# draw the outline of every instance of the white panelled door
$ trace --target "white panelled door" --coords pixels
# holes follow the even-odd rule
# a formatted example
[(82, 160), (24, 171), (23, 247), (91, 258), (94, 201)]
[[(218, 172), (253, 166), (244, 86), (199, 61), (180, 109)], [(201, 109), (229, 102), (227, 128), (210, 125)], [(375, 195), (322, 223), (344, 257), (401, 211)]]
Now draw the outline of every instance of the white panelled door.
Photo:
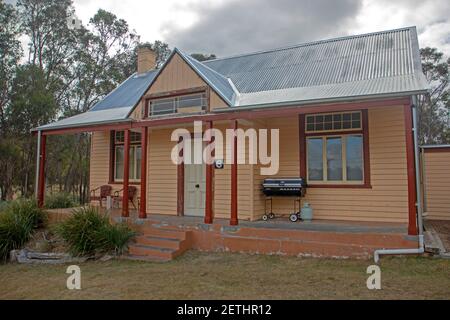
[(184, 212), (186, 216), (204, 216), (205, 205), (206, 187), (206, 166), (203, 162), (203, 164), (184, 164), (184, 171)]

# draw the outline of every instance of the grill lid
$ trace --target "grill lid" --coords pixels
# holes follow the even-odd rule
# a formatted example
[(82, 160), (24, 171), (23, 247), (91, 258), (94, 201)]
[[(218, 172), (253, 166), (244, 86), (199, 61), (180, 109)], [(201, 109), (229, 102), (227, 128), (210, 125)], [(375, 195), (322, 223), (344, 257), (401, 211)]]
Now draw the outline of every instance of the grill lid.
[(268, 187), (282, 188), (283, 187), (295, 187), (299, 188), (302, 187), (306, 187), (306, 181), (302, 178), (267, 178), (269, 179), (265, 179), (263, 183), (263, 187), (267, 188)]

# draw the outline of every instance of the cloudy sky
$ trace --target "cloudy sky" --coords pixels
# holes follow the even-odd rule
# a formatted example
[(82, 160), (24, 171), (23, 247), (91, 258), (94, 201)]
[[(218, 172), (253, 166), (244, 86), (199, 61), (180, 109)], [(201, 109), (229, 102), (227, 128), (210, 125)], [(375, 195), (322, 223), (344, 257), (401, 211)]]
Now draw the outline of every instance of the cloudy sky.
[(446, 0), (229, 0), (156, 0), (150, 1), (134, 0), (73, 0), (78, 17), (86, 24), (99, 8), (105, 9), (128, 21), (131, 28), (136, 30), (141, 36), (142, 41), (153, 41), (159, 39), (188, 52), (214, 53), (221, 56), (268, 49), (328, 38), (390, 29), (414, 25), (418, 27), (420, 47), (435, 46), (450, 56), (450, 1)]

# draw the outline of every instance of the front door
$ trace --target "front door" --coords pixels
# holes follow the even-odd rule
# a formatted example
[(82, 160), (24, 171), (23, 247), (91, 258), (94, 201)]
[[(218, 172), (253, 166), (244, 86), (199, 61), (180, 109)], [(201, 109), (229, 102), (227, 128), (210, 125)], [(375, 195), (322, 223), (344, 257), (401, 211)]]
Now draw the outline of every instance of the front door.
[(202, 164), (185, 164), (184, 167), (184, 207), (185, 205), (184, 212), (186, 216), (204, 216), (205, 204), (206, 178), (206, 167), (204, 163)]

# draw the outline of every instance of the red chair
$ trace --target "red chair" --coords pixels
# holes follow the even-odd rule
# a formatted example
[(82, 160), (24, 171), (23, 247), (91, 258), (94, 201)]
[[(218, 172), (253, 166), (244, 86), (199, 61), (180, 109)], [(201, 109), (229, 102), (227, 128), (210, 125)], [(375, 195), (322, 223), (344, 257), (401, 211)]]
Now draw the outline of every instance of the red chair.
[[(128, 189), (128, 201), (131, 202), (135, 210), (136, 208), (137, 210), (136, 204), (135, 206), (134, 200), (136, 196), (137, 192), (137, 188), (134, 186), (129, 186)], [(116, 191), (115, 190), (113, 199), (115, 205), (116, 203), (118, 208), (120, 206), (118, 205), (122, 202), (123, 198), (123, 189)]]
[[(104, 198), (106, 202), (107, 197), (110, 197), (112, 192), (112, 187), (109, 185), (103, 185), (101, 186), (96, 188), (92, 190), (91, 191), (90, 201), (97, 200), (98, 200), (100, 204), (100, 207), (102, 207), (102, 202)], [(96, 192), (99, 191), (99, 195), (97, 197)]]

